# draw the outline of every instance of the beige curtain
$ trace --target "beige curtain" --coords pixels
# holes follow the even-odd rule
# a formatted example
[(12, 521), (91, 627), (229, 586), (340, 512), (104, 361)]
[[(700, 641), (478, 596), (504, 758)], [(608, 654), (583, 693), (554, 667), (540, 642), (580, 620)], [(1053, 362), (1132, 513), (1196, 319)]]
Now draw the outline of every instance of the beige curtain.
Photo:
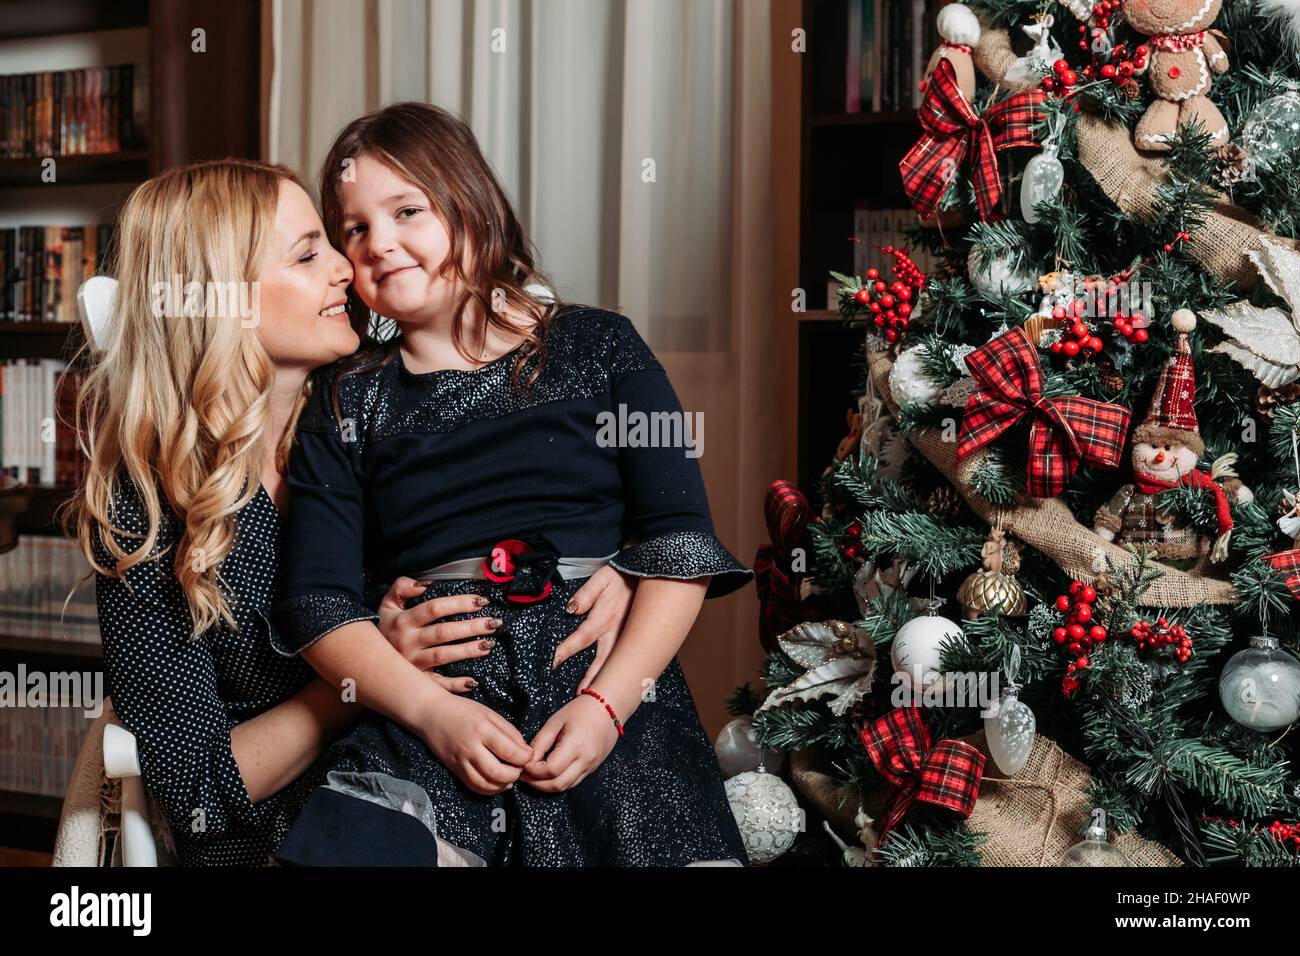
[[(787, 400), (771, 383), (767, 365), (778, 342), (769, 308), (772, 230), (769, 0), (273, 0), (274, 71), (271, 86), (269, 154), (314, 181), (332, 138), (351, 118), (393, 101), (420, 99), (454, 110), (471, 124), (539, 251), (541, 267), (554, 277), (564, 298), (622, 311), (632, 319), (667, 368), (686, 411), (705, 414), (704, 472), (718, 535), (747, 564), (765, 536), (761, 499), (769, 480), (780, 475)], [(706, 605), (681, 656), (707, 729), (714, 734), (727, 719), (723, 699), (740, 683), (753, 678), (762, 655), (756, 638), (757, 604), (753, 587)]]

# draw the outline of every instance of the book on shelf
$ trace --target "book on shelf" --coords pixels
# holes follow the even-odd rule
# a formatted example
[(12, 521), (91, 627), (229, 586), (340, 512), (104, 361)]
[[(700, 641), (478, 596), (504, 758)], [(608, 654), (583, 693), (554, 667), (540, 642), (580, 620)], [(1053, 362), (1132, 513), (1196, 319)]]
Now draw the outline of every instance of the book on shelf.
[(112, 237), (112, 225), (62, 226), (30, 225), (0, 229), (0, 274), (3, 278), (3, 295), (0, 299), (0, 321), (14, 322), (37, 321), (73, 323), (77, 321), (76, 292), (84, 280), (103, 271), (105, 255)]
[[(889, 246), (905, 249), (922, 273), (930, 273), (938, 264), (926, 249), (912, 248), (906, 232), (917, 225), (917, 215), (912, 208), (892, 209), (875, 209), (865, 202), (855, 204), (853, 215), (854, 252), (852, 274), (860, 279), (865, 279), (869, 269), (875, 268), (883, 278), (891, 279), (894, 262), (893, 257), (885, 254), (883, 248)], [(839, 281), (829, 280), (828, 285), (828, 308), (834, 310), (838, 305), (840, 285)]]
[(100, 642), (93, 581), (87, 578), (92, 568), (76, 541), (53, 535), (19, 535), (17, 547), (0, 556), (0, 635), (94, 646)]
[(70, 485), (80, 481), (84, 470), (84, 460), (77, 445), (74, 426), (76, 392), (81, 378), (78, 372), (67, 373), (67, 364), (60, 359), (7, 359), (0, 363), (0, 466), (4, 473), (30, 485)]
[(0, 158), (35, 158), (113, 153), (142, 146), (147, 100), (148, 72), (136, 63), (68, 70), (0, 76)]
[(920, 83), (931, 53), (941, 42), (936, 25), (937, 13), (947, 0), (847, 0), (845, 94), (845, 112), (909, 110), (921, 106)]
[(55, 706), (27, 706), (6, 708), (4, 721), (0, 721), (0, 790), (62, 798), (67, 791), (75, 761), (93, 720), (71, 693), (59, 692)]

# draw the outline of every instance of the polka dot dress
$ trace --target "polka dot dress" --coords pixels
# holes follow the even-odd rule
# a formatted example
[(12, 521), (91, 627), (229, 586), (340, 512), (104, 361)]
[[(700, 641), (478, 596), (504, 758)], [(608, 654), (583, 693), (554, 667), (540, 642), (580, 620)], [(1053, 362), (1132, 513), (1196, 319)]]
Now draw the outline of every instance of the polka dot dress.
[[(182, 865), (265, 865), (306, 797), (292, 786), (256, 805), (252, 804), (231, 749), (231, 728), (277, 705), (300, 690), (315, 674), (304, 660), (275, 653), (270, 640), (269, 610), (274, 600), (279, 565), (281, 517), (264, 489), (259, 492), (236, 516), (236, 543), (221, 569), (238, 629), (214, 628), (195, 641), (191, 639), (191, 616), (172, 568), (180, 521), (164, 506), (164, 520), (151, 559), (130, 567), (122, 580), (96, 573), (96, 593), (108, 688), (117, 716), (137, 738), (143, 783), (170, 825)], [(143, 505), (128, 480), (114, 503), (117, 545), (128, 553), (140, 548), (147, 523)], [(99, 564), (112, 569), (116, 560), (97, 544)]]

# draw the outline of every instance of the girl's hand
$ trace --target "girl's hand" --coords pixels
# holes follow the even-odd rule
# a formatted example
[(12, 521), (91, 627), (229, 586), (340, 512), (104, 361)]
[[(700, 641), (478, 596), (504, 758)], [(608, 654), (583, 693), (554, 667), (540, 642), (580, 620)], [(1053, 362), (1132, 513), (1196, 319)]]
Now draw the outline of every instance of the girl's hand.
[(602, 704), (588, 695), (580, 695), (552, 715), (533, 739), (531, 746), (537, 758), (524, 766), (521, 778), (540, 792), (561, 792), (574, 787), (600, 766), (618, 741), (618, 730)]
[(437, 692), (424, 720), (413, 728), (436, 757), (471, 790), (482, 795), (493, 795), (510, 788), (520, 776), (522, 766), (533, 759), (534, 751), (526, 742), (518, 729), (490, 708), (471, 699)]
[(406, 602), (422, 594), (428, 585), (406, 577), (398, 577), (377, 608), (380, 619), (379, 629), (393, 647), (445, 689), (455, 693), (466, 693), (477, 685), (471, 677), (450, 678), (433, 672), (434, 668), (454, 661), (486, 656), (496, 643), (489, 639), (500, 623), (493, 618), (480, 618), (451, 622), (440, 622), (441, 618), (480, 610), (488, 601), (482, 596), (467, 594), (433, 599), (406, 610)]
[(623, 574), (607, 564), (588, 579), (574, 596), (567, 608), (571, 614), (589, 613), (585, 621), (558, 646), (552, 666), (553, 670), (568, 658), (596, 643), (597, 649), (595, 657), (578, 686), (579, 690), (591, 684), (614, 648), (627, 617), (635, 594), (635, 585)]

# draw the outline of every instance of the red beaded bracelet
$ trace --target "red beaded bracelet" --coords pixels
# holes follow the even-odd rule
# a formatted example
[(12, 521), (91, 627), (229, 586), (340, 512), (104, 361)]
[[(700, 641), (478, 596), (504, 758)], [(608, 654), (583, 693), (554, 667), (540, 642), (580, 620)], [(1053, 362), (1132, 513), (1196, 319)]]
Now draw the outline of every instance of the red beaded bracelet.
[(613, 721), (620, 736), (624, 736), (624, 730), (622, 725), (611, 705), (598, 693), (588, 687), (585, 687), (580, 690), (580, 694), (586, 694), (592, 696), (602, 703)]

